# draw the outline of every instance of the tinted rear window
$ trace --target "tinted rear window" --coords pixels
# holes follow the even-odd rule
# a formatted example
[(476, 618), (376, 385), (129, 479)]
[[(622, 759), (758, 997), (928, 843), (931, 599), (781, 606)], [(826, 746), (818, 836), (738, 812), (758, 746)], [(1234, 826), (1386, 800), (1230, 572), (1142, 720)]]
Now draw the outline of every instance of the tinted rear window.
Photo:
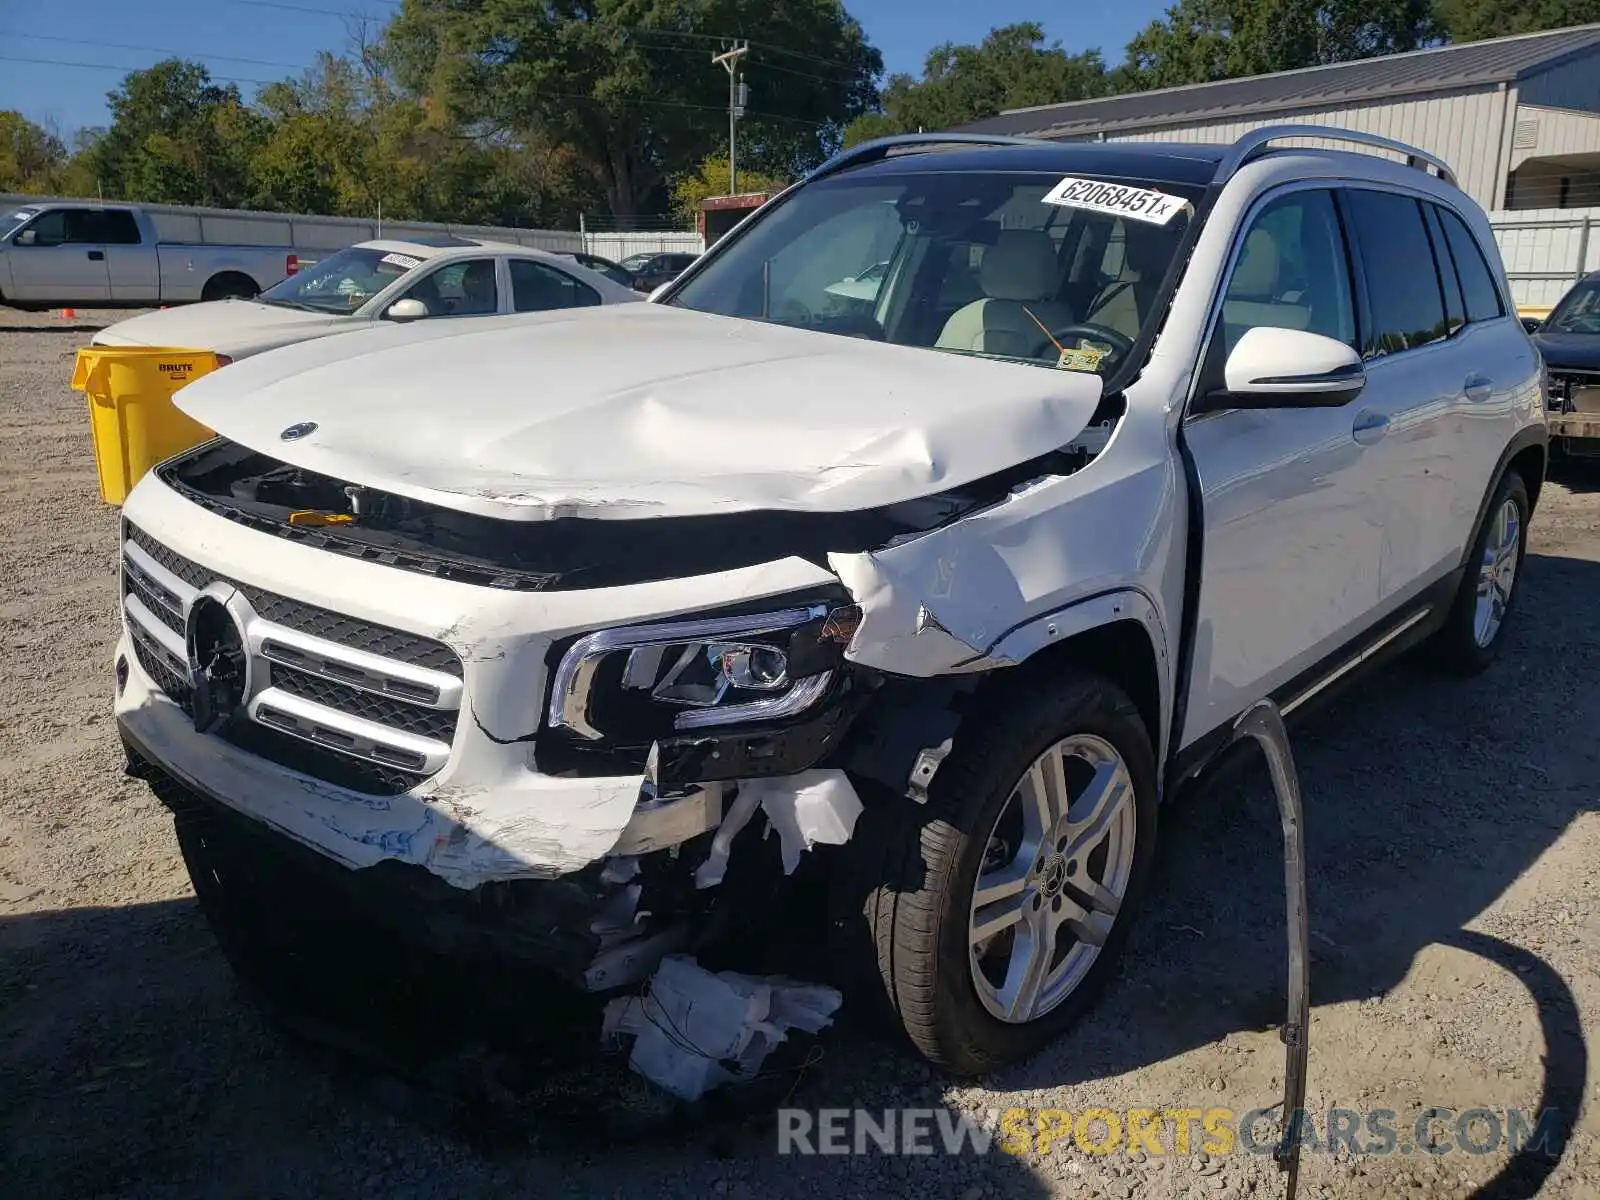
[(101, 234), (102, 241), (108, 244), (118, 244), (135, 245), (141, 242), (140, 233), (135, 219), (131, 213), (123, 210), (109, 210), (102, 213)]
[(1504, 309), (1492, 275), (1477, 242), (1458, 215), (1440, 208), (1438, 212), (1452, 254), (1465, 299), (1466, 313), (1468, 321), (1492, 320), (1504, 314)]

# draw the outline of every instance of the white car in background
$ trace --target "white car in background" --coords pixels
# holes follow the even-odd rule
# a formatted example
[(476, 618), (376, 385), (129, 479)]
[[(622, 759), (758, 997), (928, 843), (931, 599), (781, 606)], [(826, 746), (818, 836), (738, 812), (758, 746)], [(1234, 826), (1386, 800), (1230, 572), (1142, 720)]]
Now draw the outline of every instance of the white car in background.
[(566, 256), (514, 245), (443, 236), (412, 240), (373, 240), (349, 247), (310, 265), (254, 298), (224, 300), (143, 314), (104, 329), (94, 337), (94, 345), (178, 347), (214, 351), (232, 361), (290, 344), (373, 327), (374, 323), (472, 317), (637, 302), (641, 296)]

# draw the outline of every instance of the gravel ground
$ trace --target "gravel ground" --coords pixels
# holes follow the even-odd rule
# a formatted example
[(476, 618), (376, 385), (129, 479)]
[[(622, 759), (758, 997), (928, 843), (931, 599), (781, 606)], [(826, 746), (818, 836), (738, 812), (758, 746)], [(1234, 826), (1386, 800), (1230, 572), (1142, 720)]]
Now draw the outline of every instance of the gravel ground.
[[(76, 323), (0, 310), (0, 679), (0, 1195), (24, 1197), (643, 1195), (1037, 1197), (1264, 1197), (1283, 1187), (1268, 1161), (1248, 1154), (1085, 1155), (1066, 1143), (1043, 1155), (780, 1158), (770, 1117), (714, 1124), (673, 1140), (595, 1146), (534, 1128), (508, 1147), (463, 1135), (402, 1084), (298, 1050), (242, 997), (195, 905), (167, 817), (142, 785), (123, 780), (108, 696), (115, 617), (115, 511), (99, 502), (81, 397), (67, 390), (73, 352), (109, 314), (82, 313)], [(1295, 739), (1307, 807), (1314, 960), (1309, 1108), (1394, 1109), (1405, 1146), (1414, 1114), (1425, 1107), (1556, 1108), (1571, 1136), (1558, 1163), (1535, 1155), (1307, 1154), (1300, 1194), (1315, 1197), (1600, 1196), (1600, 1119), (1585, 1037), (1600, 1017), (1600, 621), (1600, 473), (1552, 480), (1535, 521), (1521, 607), (1502, 664), (1469, 684), (1443, 682), (1408, 664), (1397, 665), (1318, 718)], [(842, 1033), (802, 1078), (792, 1103), (806, 1107), (943, 1107), (981, 1117), (992, 1109), (1266, 1108), (1281, 1089), (1282, 888), (1272, 804), (1263, 773), (1248, 773), (1165, 814), (1158, 877), (1124, 969), (1090, 1019), (1036, 1061), (977, 1086), (947, 1086), (906, 1055), (858, 1033)], [(575, 1090), (564, 1114), (581, 1124), (594, 1090)]]

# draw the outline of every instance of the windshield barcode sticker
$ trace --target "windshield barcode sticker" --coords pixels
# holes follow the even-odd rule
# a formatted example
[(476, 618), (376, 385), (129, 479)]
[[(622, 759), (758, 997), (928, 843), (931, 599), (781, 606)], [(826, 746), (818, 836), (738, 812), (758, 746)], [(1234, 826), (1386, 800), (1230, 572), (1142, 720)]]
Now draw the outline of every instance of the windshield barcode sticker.
[(1063, 179), (1042, 198), (1045, 203), (1117, 215), (1151, 223), (1164, 225), (1187, 206), (1187, 201), (1161, 192), (1100, 181), (1068, 177)]
[(410, 270), (420, 265), (422, 260), (411, 256), (399, 253), (388, 253), (381, 258), (381, 262), (398, 266), (405, 270)]

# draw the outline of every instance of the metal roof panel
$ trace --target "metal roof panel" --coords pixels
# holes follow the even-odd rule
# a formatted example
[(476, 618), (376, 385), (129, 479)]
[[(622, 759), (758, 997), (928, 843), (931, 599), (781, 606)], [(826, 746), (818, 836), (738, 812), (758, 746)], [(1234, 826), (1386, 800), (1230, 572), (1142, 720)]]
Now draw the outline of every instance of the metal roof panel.
[(1373, 100), (1387, 96), (1456, 89), (1519, 80), (1572, 56), (1600, 51), (1600, 23), (1559, 30), (1446, 46), (1332, 65), (1015, 110), (961, 127), (965, 132), (1060, 137), (1120, 128), (1229, 118), (1302, 107)]

